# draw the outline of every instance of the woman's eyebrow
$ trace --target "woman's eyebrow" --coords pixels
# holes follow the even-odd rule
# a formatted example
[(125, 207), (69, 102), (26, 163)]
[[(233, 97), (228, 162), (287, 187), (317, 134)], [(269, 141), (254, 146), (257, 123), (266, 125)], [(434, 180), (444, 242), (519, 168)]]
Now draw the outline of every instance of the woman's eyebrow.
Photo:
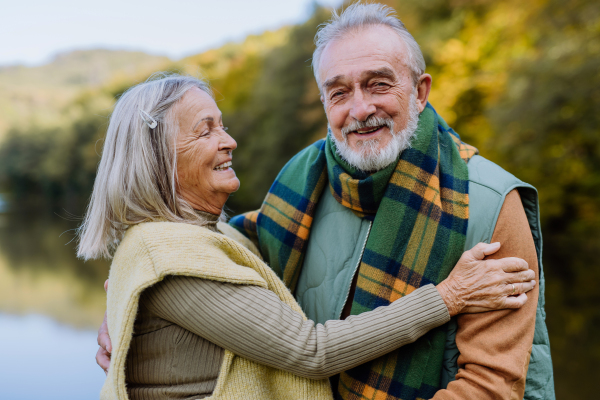
[(193, 131), (195, 131), (200, 123), (204, 121), (207, 121), (214, 122), (214, 118), (212, 117), (205, 117), (197, 122), (193, 128)]

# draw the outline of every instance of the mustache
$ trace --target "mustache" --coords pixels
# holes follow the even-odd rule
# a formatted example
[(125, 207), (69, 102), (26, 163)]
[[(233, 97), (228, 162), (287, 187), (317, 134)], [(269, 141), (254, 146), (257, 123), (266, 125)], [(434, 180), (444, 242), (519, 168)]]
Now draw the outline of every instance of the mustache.
[(341, 132), (345, 139), (349, 133), (356, 131), (360, 129), (383, 126), (387, 126), (390, 130), (393, 135), (394, 133), (394, 121), (390, 118), (384, 118), (375, 116), (371, 116), (364, 121), (355, 121), (346, 127), (342, 128)]

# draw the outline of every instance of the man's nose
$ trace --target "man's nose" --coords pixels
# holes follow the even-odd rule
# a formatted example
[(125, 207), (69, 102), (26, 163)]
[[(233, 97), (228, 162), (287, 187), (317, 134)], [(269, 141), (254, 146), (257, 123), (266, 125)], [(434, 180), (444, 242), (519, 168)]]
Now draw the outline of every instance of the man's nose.
[(373, 103), (370, 95), (361, 90), (356, 90), (353, 97), (353, 101), (352, 108), (350, 112), (350, 116), (359, 121), (364, 121), (370, 116), (376, 113), (376, 107)]

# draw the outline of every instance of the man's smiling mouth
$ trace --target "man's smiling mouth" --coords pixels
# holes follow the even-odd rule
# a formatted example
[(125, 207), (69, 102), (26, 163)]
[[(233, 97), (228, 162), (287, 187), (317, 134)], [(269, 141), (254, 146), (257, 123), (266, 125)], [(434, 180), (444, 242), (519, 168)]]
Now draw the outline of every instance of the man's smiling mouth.
[(384, 127), (382, 124), (381, 126), (371, 127), (362, 128), (355, 131), (353, 133), (361, 134), (366, 134), (374, 132)]
[(372, 115), (364, 121), (355, 120), (345, 127), (341, 129), (341, 134), (345, 137), (350, 134), (363, 135), (375, 135), (379, 134), (384, 127), (387, 127), (392, 134), (394, 132), (393, 128), (394, 124), (393, 120), (389, 117), (379, 117)]
[(228, 169), (232, 164), (232, 162), (230, 161), (226, 161), (228, 162), (225, 162), (216, 166), (214, 169), (214, 170), (219, 171), (224, 171)]

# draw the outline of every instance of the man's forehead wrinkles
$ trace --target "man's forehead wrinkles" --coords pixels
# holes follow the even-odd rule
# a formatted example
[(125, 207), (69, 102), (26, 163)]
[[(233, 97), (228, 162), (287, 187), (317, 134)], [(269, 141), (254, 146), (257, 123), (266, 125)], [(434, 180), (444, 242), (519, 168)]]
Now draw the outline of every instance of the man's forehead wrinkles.
[[(372, 69), (360, 72), (359, 76), (358, 76), (360, 80), (368, 79), (374, 77), (382, 77), (394, 80), (397, 78), (397, 75), (392, 68), (386, 67), (381, 67), (383, 68)], [(324, 82), (323, 87), (326, 89), (330, 88), (335, 85), (345, 83), (349, 81), (353, 80), (351, 75), (346, 75), (340, 74), (328, 79)]]
[(394, 79), (396, 78), (396, 74), (392, 69), (387, 67), (383, 67), (375, 70), (370, 70), (364, 71), (361, 75), (362, 78), (369, 78), (375, 76), (387, 78)]

